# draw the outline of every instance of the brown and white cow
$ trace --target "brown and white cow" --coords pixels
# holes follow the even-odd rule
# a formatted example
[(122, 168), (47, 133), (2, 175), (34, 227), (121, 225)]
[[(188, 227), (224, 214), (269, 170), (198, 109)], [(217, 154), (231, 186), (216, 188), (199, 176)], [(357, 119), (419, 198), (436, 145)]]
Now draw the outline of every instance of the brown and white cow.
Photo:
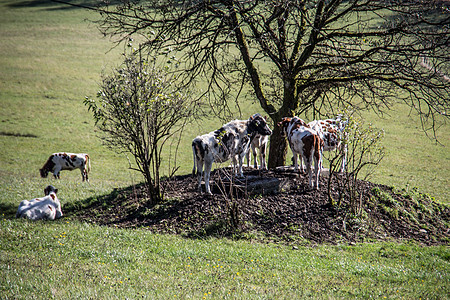
[(204, 173), (206, 193), (211, 194), (210, 186), (209, 182), (211, 169), (214, 162), (220, 163), (232, 159), (233, 164), (235, 171), (239, 176), (243, 177), (242, 167), (244, 158), (249, 149), (250, 144), (257, 134), (264, 135), (270, 135), (272, 132), (268, 126), (265, 118), (259, 114), (255, 114), (247, 120), (234, 120), (224, 125), (219, 129), (204, 135), (198, 136), (193, 140), (192, 145), (194, 162), (193, 175), (195, 175), (197, 167), (198, 188), (201, 192), (201, 180)]
[(17, 218), (27, 218), (33, 220), (54, 220), (63, 216), (60, 202), (56, 195), (57, 191), (53, 186), (49, 186), (44, 189), (45, 197), (39, 198), (35, 198), (29, 201), (24, 199), (19, 205), (16, 215)]
[(256, 169), (258, 168), (257, 155), (257, 151), (259, 154), (260, 165), (259, 167), (260, 169), (265, 170), (267, 169), (266, 164), (266, 151), (269, 138), (269, 136), (267, 135), (263, 135), (257, 134), (251, 143), (251, 152), (250, 150), (248, 151), (246, 156), (247, 162), (247, 166), (251, 167), (250, 166), (251, 162), (251, 156), (253, 156), (254, 164), (254, 168)]
[(345, 128), (347, 124), (347, 121), (342, 119), (342, 115), (338, 115), (335, 119), (317, 120), (309, 122), (308, 125), (311, 129), (315, 130), (320, 137), (324, 142), (323, 151), (333, 151), (337, 149), (341, 152), (342, 159), (341, 170), (341, 174), (345, 170), (347, 155), (347, 150), (346, 135)]
[[(319, 177), (321, 169), (321, 157), (323, 142), (317, 133), (313, 130), (301, 119), (297, 117), (285, 117), (277, 125), (282, 127), (283, 131), (287, 138), (291, 149), (293, 153), (294, 166), (294, 170), (298, 172), (298, 162), (297, 158), (299, 154), (306, 163), (306, 168), (309, 175), (309, 184), (311, 188), (319, 189)], [(314, 179), (313, 181), (312, 166), (314, 160)]]
[(90, 173), (90, 159), (89, 155), (84, 153), (80, 154), (61, 152), (57, 153), (53, 153), (48, 159), (44, 166), (39, 170), (41, 177), (46, 178), (49, 172), (52, 172), (55, 178), (60, 178), (60, 170), (69, 170), (80, 169), (82, 177), (82, 181), (89, 181), (88, 176), (89, 171)]

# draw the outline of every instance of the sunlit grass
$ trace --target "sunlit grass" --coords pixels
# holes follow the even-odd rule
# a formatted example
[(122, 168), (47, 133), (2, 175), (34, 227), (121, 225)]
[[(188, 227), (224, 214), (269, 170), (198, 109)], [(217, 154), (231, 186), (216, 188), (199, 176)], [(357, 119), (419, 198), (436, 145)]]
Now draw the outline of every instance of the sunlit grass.
[[(134, 298), (141, 296), (154, 299), (181, 298), (213, 299), (262, 298), (342, 297), (415, 298), (423, 296), (440, 298), (448, 285), (448, 247), (421, 247), (416, 245), (378, 244), (369, 244), (354, 246), (337, 246), (301, 247), (294, 249), (290, 246), (253, 244), (248, 242), (213, 239), (201, 240), (188, 240), (176, 236), (156, 235), (144, 230), (105, 229), (94, 225), (82, 224), (63, 219), (52, 223), (0, 220), (1, 253), (0, 264), (4, 275), (0, 280), (3, 295), (7, 297), (32, 295), (36, 286), (44, 298), (89, 297), (108, 298), (112, 296)], [(19, 277), (24, 273), (28, 274), (26, 279)]]

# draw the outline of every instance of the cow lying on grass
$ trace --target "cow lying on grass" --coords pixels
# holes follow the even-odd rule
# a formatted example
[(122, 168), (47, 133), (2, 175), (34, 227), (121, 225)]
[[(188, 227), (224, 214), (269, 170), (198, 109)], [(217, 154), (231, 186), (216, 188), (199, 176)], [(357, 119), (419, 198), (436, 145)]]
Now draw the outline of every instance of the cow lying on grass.
[[(198, 186), (199, 191), (201, 191), (201, 183), (204, 167), (205, 183), (206, 193), (211, 194), (209, 181), (213, 162), (220, 163), (232, 159), (233, 164), (235, 171), (239, 176), (243, 177), (242, 167), (244, 158), (248, 152), (250, 144), (258, 133), (263, 136), (273, 133), (268, 126), (265, 118), (256, 113), (247, 120), (234, 120), (224, 125), (219, 129), (210, 133), (196, 137), (192, 143), (193, 155), (194, 161), (193, 174), (194, 176), (197, 168)], [(238, 170), (235, 169), (238, 165)]]
[(39, 170), (41, 177), (46, 178), (49, 172), (52, 172), (55, 178), (60, 178), (60, 170), (69, 170), (80, 169), (82, 177), (82, 181), (88, 181), (88, 174), (90, 171), (90, 159), (88, 154), (78, 154), (61, 152), (59, 153), (53, 153), (48, 159), (43, 168)]
[[(321, 157), (323, 142), (317, 133), (313, 130), (301, 119), (297, 117), (286, 117), (277, 125), (282, 127), (283, 132), (287, 138), (291, 149), (293, 153), (294, 166), (294, 170), (298, 172), (298, 155), (300, 155), (302, 159), (306, 164), (306, 169), (309, 175), (309, 184), (311, 188), (319, 189), (319, 176), (321, 169)], [(313, 181), (312, 168), (312, 163), (314, 160), (314, 179)]]
[(54, 220), (63, 216), (60, 202), (56, 195), (57, 191), (53, 186), (49, 186), (44, 189), (45, 197), (41, 198), (36, 198), (29, 201), (24, 199), (19, 205), (16, 215), (17, 219), (21, 217), (26, 218), (33, 220)]

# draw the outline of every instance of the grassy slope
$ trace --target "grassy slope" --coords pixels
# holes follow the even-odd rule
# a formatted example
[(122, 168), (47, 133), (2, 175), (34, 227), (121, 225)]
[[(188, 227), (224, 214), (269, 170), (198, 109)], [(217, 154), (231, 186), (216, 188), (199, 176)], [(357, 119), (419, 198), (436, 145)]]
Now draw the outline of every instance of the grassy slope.
[[(2, 40), (0, 48), (3, 54), (0, 61), (0, 132), (11, 134), (38, 136), (32, 137), (1, 136), (0, 173), (2, 180), (9, 181), (21, 176), (42, 182), (36, 177), (37, 171), (50, 153), (57, 151), (88, 152), (92, 158), (92, 184), (100, 181), (115, 185), (127, 185), (133, 176), (133, 181), (141, 180), (139, 175), (126, 170), (128, 164), (124, 155), (116, 155), (102, 147), (94, 128), (91, 116), (82, 103), (85, 96), (95, 96), (101, 71), (109, 70), (120, 62), (120, 48), (110, 51), (111, 42), (101, 37), (94, 25), (84, 19), (95, 19), (97, 15), (78, 9), (57, 9), (56, 4), (42, 2), (34, 7), (23, 7), (7, 2), (3, 4), (0, 33)], [(450, 131), (443, 127), (439, 132), (439, 138), (444, 146), (435, 144), (424, 135), (416, 116), (408, 117), (408, 107), (398, 106), (392, 116), (382, 119), (373, 114), (366, 114), (366, 119), (385, 129), (388, 155), (374, 177), (374, 181), (401, 187), (407, 185), (415, 186), (444, 202), (449, 201), (450, 153), (448, 149), (450, 138)], [(179, 173), (183, 174), (191, 172), (192, 164), (190, 142), (197, 134), (208, 132), (217, 126), (220, 121), (204, 120), (187, 128), (183, 137), (177, 162), (180, 166)], [(243, 115), (235, 118), (244, 118), (256, 111), (262, 111), (254, 104), (246, 104), (243, 108)], [(79, 174), (65, 172), (63, 176), (78, 180)], [(28, 168), (16, 168), (23, 161), (27, 161)]]
[[(55, 4), (42, 2), (42, 6), (28, 7), (9, 7), (7, 2), (2, 4), (0, 29), (2, 58), (0, 62), (0, 101), (1, 105), (0, 118), (0, 132), (22, 136), (1, 135), (0, 169), (2, 197), (15, 203), (21, 199), (41, 194), (42, 187), (49, 183), (54, 183), (52, 179), (40, 179), (37, 172), (51, 153), (60, 151), (89, 153), (92, 158), (92, 185), (78, 189), (81, 177), (78, 171), (63, 173), (66, 185), (61, 189), (69, 202), (87, 196), (94, 192), (106, 193), (119, 184), (121, 186), (130, 184), (130, 175), (125, 157), (117, 155), (105, 149), (101, 144), (93, 125), (92, 119), (82, 103), (85, 95), (95, 95), (101, 71), (115, 65), (119, 56), (117, 51), (107, 52), (112, 45), (106, 40), (102, 39), (94, 26), (84, 20), (95, 16), (82, 10), (65, 10), (53, 9)], [(15, 195), (9, 190), (17, 190), (17, 186), (23, 186)]]
[[(263, 298), (330, 295), (336, 297), (376, 295), (380, 297), (402, 295), (409, 299), (422, 296), (437, 297), (442, 290), (448, 289), (449, 275), (447, 247), (422, 248), (411, 245), (362, 245), (355, 247), (333, 247), (303, 248), (294, 252), (288, 247), (254, 245), (244, 241), (235, 243), (227, 240), (184, 240), (177, 237), (151, 235), (145, 231), (119, 230), (76, 223), (63, 219), (53, 223), (10, 220), (21, 200), (40, 196), (47, 183), (59, 187), (62, 204), (109, 192), (115, 187), (126, 186), (141, 180), (138, 174), (128, 171), (126, 158), (105, 149), (97, 137), (91, 117), (82, 103), (85, 95), (95, 96), (100, 72), (120, 62), (119, 49), (108, 52), (112, 44), (100, 36), (93, 25), (83, 19), (96, 17), (90, 13), (77, 9), (59, 9), (59, 5), (44, 1), (34, 2), (0, 1), (0, 8), (0, 196), (0, 295), (9, 298), (30, 298), (38, 292), (41, 298), (64, 298), (75, 295), (94, 298), (126, 297), (135, 298), (142, 294), (161, 299), (172, 295), (215, 298), (253, 296)], [(403, 126), (405, 111), (401, 111), (401, 119), (376, 120), (386, 129), (389, 154), (375, 178), (379, 182), (403, 186), (409, 183), (448, 203), (449, 153), (444, 147), (434, 145), (421, 134), (416, 139), (413, 135), (417, 130), (414, 122)], [(38, 178), (38, 170), (50, 154), (56, 151), (88, 152), (92, 158), (91, 184), (82, 184), (79, 171), (62, 173), (62, 181)], [(192, 167), (189, 143), (194, 136), (216, 128), (217, 122), (204, 121), (188, 128), (182, 142), (180, 158), (180, 173), (189, 173)], [(448, 148), (449, 133), (443, 128), (442, 141)]]

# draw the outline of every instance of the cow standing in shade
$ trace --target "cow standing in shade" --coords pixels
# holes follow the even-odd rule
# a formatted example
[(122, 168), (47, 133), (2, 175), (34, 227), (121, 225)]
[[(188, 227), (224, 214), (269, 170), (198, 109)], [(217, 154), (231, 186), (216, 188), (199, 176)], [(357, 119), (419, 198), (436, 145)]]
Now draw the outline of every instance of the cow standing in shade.
[[(317, 133), (324, 143), (323, 151), (333, 151), (338, 149), (342, 158), (341, 171), (340, 169), (341, 174), (345, 170), (347, 157), (347, 133), (345, 132), (345, 128), (348, 122), (348, 121), (342, 119), (341, 114), (334, 119), (317, 120), (309, 122), (308, 125), (310, 128), (317, 132)], [(302, 167), (303, 169), (303, 162)]]
[(201, 182), (204, 171), (206, 193), (211, 194), (210, 185), (209, 180), (213, 162), (224, 162), (232, 158), (232, 160), (235, 171), (239, 176), (243, 177), (242, 167), (244, 158), (249, 150), (250, 144), (257, 134), (263, 135), (268, 135), (273, 134), (267, 124), (266, 119), (259, 114), (255, 114), (247, 120), (234, 120), (224, 125), (219, 129), (208, 134), (196, 137), (192, 143), (194, 161), (193, 176), (197, 167), (198, 188), (201, 192)]
[(90, 173), (90, 158), (88, 154), (79, 154), (71, 153), (62, 152), (58, 153), (54, 153), (49, 157), (47, 161), (44, 165), (40, 170), (41, 177), (46, 178), (49, 172), (52, 172), (55, 178), (60, 178), (60, 170), (69, 170), (80, 169), (82, 177), (82, 181), (89, 181), (88, 176), (89, 171)]
[[(313, 130), (301, 119), (297, 117), (286, 117), (277, 125), (282, 127), (283, 131), (287, 138), (291, 149), (293, 153), (294, 166), (294, 170), (298, 172), (298, 154), (305, 162), (307, 171), (309, 175), (309, 184), (311, 188), (319, 189), (319, 177), (321, 169), (321, 156), (323, 144), (323, 141), (314, 130)], [(312, 166), (314, 160), (314, 179), (313, 181)]]
[(267, 169), (266, 162), (266, 150), (269, 138), (269, 136), (267, 135), (259, 135), (258, 133), (251, 143), (251, 151), (249, 150), (246, 155), (247, 161), (248, 166), (250, 167), (251, 161), (251, 153), (253, 156), (254, 164), (254, 168), (257, 169), (258, 167), (257, 156), (257, 152), (258, 150), (260, 163), (259, 167), (262, 171)]

